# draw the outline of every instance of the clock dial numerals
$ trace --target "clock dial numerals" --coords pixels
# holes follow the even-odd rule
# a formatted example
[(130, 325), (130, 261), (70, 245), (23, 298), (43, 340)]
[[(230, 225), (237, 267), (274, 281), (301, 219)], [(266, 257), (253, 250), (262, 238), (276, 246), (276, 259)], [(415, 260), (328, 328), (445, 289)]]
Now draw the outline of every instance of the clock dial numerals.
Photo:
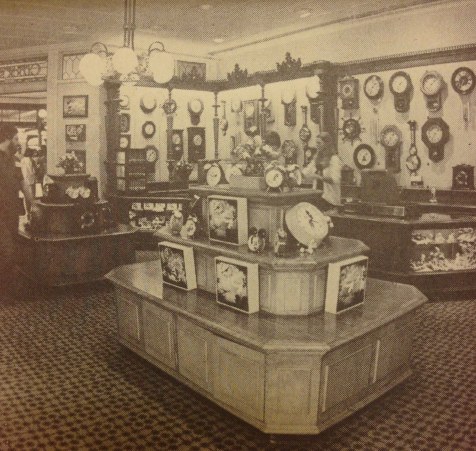
[(380, 99), (383, 96), (384, 86), (382, 79), (377, 75), (372, 75), (365, 80), (364, 87), (364, 92), (367, 97), (372, 100)]
[(150, 147), (146, 148), (146, 160), (151, 163), (155, 163), (157, 161), (158, 157), (158, 152), (156, 148), (154, 147)]
[(400, 130), (396, 126), (392, 125), (387, 125), (382, 129), (381, 134), (381, 142), (383, 146), (387, 149), (394, 149), (400, 146), (402, 139), (402, 134)]
[(442, 118), (429, 118), (422, 128), (422, 140), (429, 149), (429, 157), (434, 162), (440, 162), (444, 157), (444, 147), (449, 139), (449, 126)]
[(432, 144), (436, 144), (440, 142), (442, 139), (443, 135), (443, 131), (440, 126), (436, 125), (434, 125), (428, 129), (427, 134), (428, 139)]
[(399, 76), (394, 79), (392, 86), (393, 86), (393, 90), (398, 94), (402, 94), (403, 93), (407, 90), (408, 86), (408, 82), (406, 78), (402, 76)]

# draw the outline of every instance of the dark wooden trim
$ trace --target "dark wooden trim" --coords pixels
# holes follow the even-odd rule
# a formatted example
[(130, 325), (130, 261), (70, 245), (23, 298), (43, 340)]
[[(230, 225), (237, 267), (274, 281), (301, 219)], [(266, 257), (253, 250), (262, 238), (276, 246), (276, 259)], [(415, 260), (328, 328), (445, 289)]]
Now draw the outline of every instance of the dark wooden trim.
[(463, 45), (430, 50), (424, 51), (410, 52), (379, 57), (340, 63), (336, 64), (338, 76), (350, 75), (354, 75), (392, 70), (398, 70), (407, 68), (457, 62), (470, 61), (476, 60), (476, 44)]

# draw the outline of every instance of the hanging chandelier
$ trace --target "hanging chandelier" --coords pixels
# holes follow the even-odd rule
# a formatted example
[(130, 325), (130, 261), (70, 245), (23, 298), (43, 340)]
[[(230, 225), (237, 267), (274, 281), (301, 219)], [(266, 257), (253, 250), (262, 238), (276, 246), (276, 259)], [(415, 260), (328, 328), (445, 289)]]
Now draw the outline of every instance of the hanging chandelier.
[(95, 87), (102, 84), (104, 79), (118, 75), (121, 82), (136, 83), (142, 74), (150, 76), (158, 83), (167, 83), (174, 76), (174, 60), (171, 54), (167, 53), (162, 42), (156, 41), (150, 45), (146, 54), (139, 55), (135, 52), (134, 43), (136, 0), (124, 0), (123, 47), (119, 48), (114, 54), (110, 54), (105, 44), (97, 42), (92, 45), (89, 53), (82, 58), (79, 65), (80, 72), (87, 82)]

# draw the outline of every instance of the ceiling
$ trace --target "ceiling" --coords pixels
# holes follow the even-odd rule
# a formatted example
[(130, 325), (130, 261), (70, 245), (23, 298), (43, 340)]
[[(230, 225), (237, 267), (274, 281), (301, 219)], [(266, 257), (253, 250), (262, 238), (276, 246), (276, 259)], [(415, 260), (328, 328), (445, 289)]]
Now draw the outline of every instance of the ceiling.
[[(272, 35), (290, 27), (296, 30), (394, 11), (399, 9), (428, 4), (449, 3), (449, 0), (233, 0), (137, 0), (137, 33), (143, 32), (152, 33), (162, 39), (185, 39), (207, 46), (207, 51), (213, 51), (265, 31)], [(91, 41), (94, 36), (109, 36), (121, 44), (124, 0), (0, 0), (0, 50), (73, 41)], [(311, 13), (303, 19), (299, 16), (307, 9)], [(224, 39), (223, 43), (214, 43), (215, 37)], [(209, 9), (201, 8), (204, 4), (209, 5)]]

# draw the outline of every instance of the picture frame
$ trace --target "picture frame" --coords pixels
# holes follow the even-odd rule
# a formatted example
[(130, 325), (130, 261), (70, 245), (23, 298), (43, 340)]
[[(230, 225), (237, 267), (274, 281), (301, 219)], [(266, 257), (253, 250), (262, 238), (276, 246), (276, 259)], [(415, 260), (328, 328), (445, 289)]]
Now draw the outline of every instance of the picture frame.
[(88, 117), (88, 95), (68, 95), (63, 97), (63, 118), (84, 118)]
[(86, 142), (86, 124), (65, 124), (65, 138), (66, 142)]
[(237, 246), (246, 244), (248, 240), (248, 211), (247, 198), (217, 195), (211, 195), (207, 197), (208, 217), (208, 233), (210, 241), (220, 242)]
[(194, 252), (192, 247), (177, 244), (170, 242), (164, 241), (159, 243), (159, 259), (163, 283), (180, 289), (189, 291), (197, 288), (196, 275), (194, 256)]
[(222, 256), (216, 256), (215, 261), (216, 297), (217, 303), (240, 312), (250, 314), (255, 313), (259, 311), (259, 265), (256, 263), (250, 263)]
[(129, 113), (121, 113), (120, 116), (120, 133), (123, 134), (129, 133), (130, 131), (131, 117)]
[(339, 314), (361, 305), (364, 303), (368, 270), (368, 257), (362, 255), (337, 262), (329, 264), (328, 269), (325, 305), (325, 311), (329, 313)]

